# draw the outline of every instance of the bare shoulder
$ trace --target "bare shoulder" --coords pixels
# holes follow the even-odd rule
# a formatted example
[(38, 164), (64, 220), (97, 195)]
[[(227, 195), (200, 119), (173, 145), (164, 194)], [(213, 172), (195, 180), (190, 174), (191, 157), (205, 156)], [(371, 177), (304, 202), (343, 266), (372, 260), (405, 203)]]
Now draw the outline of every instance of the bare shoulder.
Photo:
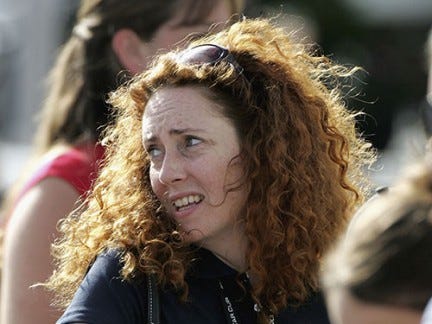
[(49, 251), (50, 245), (56, 236), (57, 232), (56, 228), (58, 221), (68, 215), (76, 206), (79, 196), (75, 189), (68, 183), (58, 178), (47, 178), (36, 185), (22, 196), (16, 205), (7, 225), (5, 234), (4, 251), (7, 263), (8, 251), (17, 257), (15, 252), (20, 251), (21, 257), (30, 256), (29, 254), (34, 254), (33, 258), (38, 256), (46, 260), (49, 256)]
[(33, 223), (36, 227), (48, 225), (46, 223), (56, 222), (71, 212), (77, 205), (79, 195), (72, 185), (59, 178), (52, 177), (45, 179), (36, 185), (23, 195), (17, 203), (11, 216), (8, 231), (13, 229), (15, 226), (19, 226), (23, 222), (28, 225)]

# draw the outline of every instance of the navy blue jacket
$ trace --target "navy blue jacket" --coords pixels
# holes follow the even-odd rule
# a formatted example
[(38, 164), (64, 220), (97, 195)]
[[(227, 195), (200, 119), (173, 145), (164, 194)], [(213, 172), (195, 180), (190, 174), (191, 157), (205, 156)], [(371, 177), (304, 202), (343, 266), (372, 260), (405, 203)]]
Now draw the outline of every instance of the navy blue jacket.
[[(247, 279), (218, 259), (210, 252), (201, 248), (198, 254), (198, 261), (194, 264), (193, 269), (186, 278), (189, 288), (188, 303), (181, 302), (175, 292), (170, 290), (160, 290), (161, 324), (184, 323), (227, 324), (219, 282), (223, 282), (225, 295), (229, 296), (240, 324), (251, 324), (256, 323), (256, 314), (251, 297), (239, 286), (237, 278)], [(75, 295), (70, 306), (56, 324), (76, 323), (105, 324), (145, 324), (147, 320), (147, 286), (146, 281), (127, 282), (121, 279), (119, 273), (121, 266), (119, 254), (115, 251), (110, 251), (99, 256), (90, 269)], [(306, 324), (329, 324), (324, 303), (321, 295), (317, 294), (311, 298), (309, 302), (299, 308), (287, 308), (275, 317), (275, 323)]]

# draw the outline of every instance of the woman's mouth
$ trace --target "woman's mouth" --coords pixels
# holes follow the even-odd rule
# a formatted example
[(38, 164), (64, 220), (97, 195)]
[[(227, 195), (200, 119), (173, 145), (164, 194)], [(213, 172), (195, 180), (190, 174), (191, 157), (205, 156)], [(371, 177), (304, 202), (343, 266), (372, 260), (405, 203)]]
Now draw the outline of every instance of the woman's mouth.
[(176, 211), (181, 211), (185, 209), (186, 209), (192, 205), (195, 205), (200, 203), (204, 198), (203, 196), (199, 195), (190, 195), (180, 198), (177, 199), (173, 201), (172, 205), (175, 207)]

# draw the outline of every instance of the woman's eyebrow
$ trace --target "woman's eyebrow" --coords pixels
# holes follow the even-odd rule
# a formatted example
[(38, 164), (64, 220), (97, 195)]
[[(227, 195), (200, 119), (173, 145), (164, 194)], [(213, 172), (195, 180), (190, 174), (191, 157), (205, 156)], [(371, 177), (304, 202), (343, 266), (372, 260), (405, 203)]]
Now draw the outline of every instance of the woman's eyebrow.
[[(169, 132), (170, 135), (181, 135), (186, 133), (195, 132), (201, 132), (199, 133), (206, 132), (206, 130), (205, 129), (195, 128), (173, 128), (175, 129), (171, 129)], [(152, 143), (157, 142), (158, 138), (159, 137), (155, 135), (151, 135), (147, 137), (144, 137), (142, 141), (144, 143)]]
[(205, 130), (204, 129), (196, 128), (184, 128), (180, 129), (174, 128), (176, 129), (171, 129), (169, 132), (170, 135), (179, 135), (190, 132), (205, 132)]

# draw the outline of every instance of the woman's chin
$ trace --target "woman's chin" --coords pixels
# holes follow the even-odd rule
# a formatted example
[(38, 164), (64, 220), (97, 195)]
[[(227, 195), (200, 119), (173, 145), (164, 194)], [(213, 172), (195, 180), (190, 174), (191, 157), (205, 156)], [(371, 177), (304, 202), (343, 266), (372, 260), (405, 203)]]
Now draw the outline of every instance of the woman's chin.
[(186, 230), (181, 230), (181, 232), (182, 238), (185, 243), (189, 243), (194, 244), (201, 245), (201, 244), (204, 240), (204, 236), (201, 231), (196, 230), (192, 230), (184, 231)]

